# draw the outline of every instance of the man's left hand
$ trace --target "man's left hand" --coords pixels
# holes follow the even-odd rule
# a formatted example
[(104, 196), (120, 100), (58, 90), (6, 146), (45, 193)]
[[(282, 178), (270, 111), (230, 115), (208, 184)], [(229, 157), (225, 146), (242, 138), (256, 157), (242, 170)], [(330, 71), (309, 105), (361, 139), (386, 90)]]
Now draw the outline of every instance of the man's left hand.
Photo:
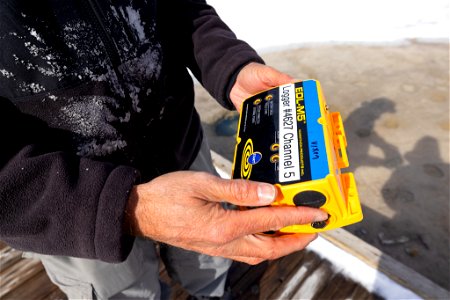
[(252, 62), (242, 68), (238, 75), (235, 83), (230, 92), (230, 98), (239, 113), (240, 111), (242, 102), (249, 97), (259, 92), (269, 89), (273, 87), (293, 82), (294, 78), (273, 68), (259, 63)]

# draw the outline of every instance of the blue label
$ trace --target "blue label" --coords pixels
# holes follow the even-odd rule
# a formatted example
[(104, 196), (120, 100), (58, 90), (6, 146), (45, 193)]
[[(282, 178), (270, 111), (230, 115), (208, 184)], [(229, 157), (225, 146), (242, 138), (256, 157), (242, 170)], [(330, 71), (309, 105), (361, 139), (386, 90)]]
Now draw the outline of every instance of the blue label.
[(320, 104), (318, 96), (316, 82), (312, 80), (303, 81), (304, 94), (305, 100), (306, 118), (308, 137), (308, 144), (309, 156), (311, 171), (311, 179), (314, 180), (323, 178), (329, 174), (327, 156), (324, 135), (323, 125), (318, 122), (319, 118), (321, 117)]
[(252, 154), (248, 157), (248, 160), (247, 160), (249, 164), (254, 165), (260, 162), (261, 158), (262, 158), (262, 154), (260, 152), (256, 152)]

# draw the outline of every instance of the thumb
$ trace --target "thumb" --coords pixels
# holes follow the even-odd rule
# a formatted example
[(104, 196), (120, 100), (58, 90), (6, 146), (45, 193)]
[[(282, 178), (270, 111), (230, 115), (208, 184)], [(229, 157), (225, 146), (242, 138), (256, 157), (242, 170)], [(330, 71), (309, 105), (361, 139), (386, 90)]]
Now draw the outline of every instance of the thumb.
[(229, 180), (225, 179), (220, 179), (216, 185), (210, 186), (211, 197), (214, 198), (210, 200), (225, 201), (236, 205), (249, 206), (265, 206), (271, 204), (276, 198), (278, 192), (275, 186), (267, 183), (238, 179), (233, 179)]
[(293, 82), (294, 78), (271, 67), (261, 69), (261, 74), (260, 74), (262, 82), (263, 82), (269, 87), (277, 86)]

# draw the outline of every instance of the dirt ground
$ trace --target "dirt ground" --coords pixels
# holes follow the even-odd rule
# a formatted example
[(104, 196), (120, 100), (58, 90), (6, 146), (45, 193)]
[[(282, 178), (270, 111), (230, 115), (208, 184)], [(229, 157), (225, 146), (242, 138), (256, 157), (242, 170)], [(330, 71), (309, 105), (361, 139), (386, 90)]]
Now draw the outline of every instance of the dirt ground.
[[(327, 45), (286, 50), (262, 55), (267, 64), (275, 67), (301, 80), (313, 78), (320, 81), (330, 110), (340, 112), (343, 118), (347, 136), (350, 167), (347, 171), (354, 172), (365, 219), (360, 223), (346, 227), (349, 231), (445, 288), (450, 290), (449, 197), (449, 130), (449, 44), (425, 44), (412, 41), (401, 46)], [(197, 106), (212, 148), (227, 159), (232, 160), (234, 148), (234, 136), (217, 132), (216, 125), (225, 119), (236, 117), (236, 112), (229, 112), (220, 107), (199, 85), (197, 91)]]

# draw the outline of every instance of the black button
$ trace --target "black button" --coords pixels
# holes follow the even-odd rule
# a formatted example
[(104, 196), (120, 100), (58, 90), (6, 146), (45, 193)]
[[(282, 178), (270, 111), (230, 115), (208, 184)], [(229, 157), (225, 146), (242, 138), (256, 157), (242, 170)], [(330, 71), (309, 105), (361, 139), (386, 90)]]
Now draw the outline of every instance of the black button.
[(315, 222), (311, 223), (311, 226), (316, 229), (320, 229), (324, 228), (327, 224), (327, 222), (325, 221), (317, 221), (319, 222)]
[(324, 205), (326, 201), (326, 196), (323, 194), (319, 192), (315, 191), (304, 191), (295, 195), (293, 201), (296, 206), (305, 206), (309, 207), (318, 208)]

